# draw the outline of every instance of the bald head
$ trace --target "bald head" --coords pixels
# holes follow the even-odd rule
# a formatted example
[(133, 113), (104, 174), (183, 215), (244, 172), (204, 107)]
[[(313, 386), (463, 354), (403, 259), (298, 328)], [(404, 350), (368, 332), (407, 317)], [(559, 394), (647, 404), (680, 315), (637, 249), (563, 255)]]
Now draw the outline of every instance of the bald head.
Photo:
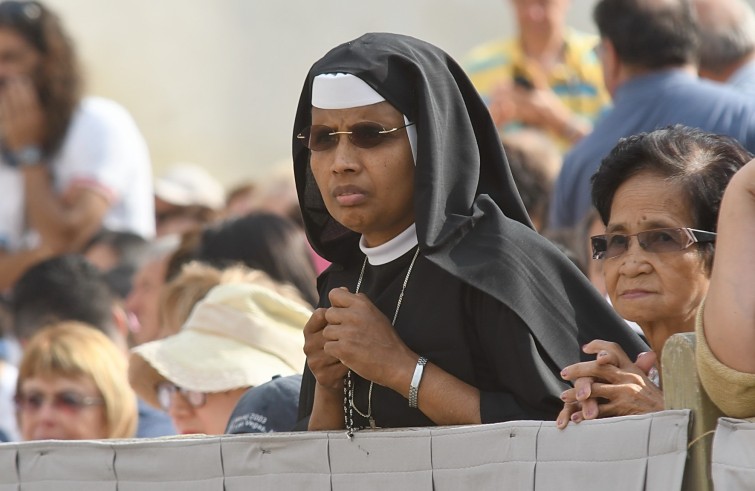
[[(698, 22), (701, 43), (699, 53), (699, 60), (701, 73), (710, 72), (712, 78), (720, 79), (732, 71), (751, 58), (755, 52), (755, 12), (749, 4), (743, 0), (693, 0)], [(722, 76), (715, 78), (715, 73)]]

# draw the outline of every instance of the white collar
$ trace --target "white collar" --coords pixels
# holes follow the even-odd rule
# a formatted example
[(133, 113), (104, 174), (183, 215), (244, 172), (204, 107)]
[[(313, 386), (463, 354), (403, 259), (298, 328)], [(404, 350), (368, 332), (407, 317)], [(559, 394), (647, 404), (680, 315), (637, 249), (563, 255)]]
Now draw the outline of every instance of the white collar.
[(367, 257), (370, 265), (380, 265), (388, 263), (400, 257), (415, 247), (418, 243), (416, 232), (416, 226), (413, 222), (411, 226), (392, 239), (385, 243), (375, 247), (367, 247), (363, 236), (361, 237), (359, 245), (360, 249)]

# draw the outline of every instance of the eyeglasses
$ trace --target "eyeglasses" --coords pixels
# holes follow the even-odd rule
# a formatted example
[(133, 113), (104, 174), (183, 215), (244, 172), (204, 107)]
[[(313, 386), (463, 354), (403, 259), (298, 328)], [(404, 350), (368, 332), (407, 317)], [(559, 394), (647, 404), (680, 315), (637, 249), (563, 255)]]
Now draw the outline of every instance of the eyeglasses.
[(336, 146), (342, 134), (348, 135), (350, 143), (360, 148), (372, 148), (384, 142), (393, 133), (416, 123), (410, 123), (403, 126), (387, 129), (378, 123), (366, 121), (357, 123), (351, 126), (348, 131), (337, 131), (325, 125), (313, 125), (303, 129), (296, 137), (303, 145), (313, 151), (326, 151)]
[(35, 412), (41, 409), (49, 399), (51, 407), (57, 410), (66, 411), (70, 413), (75, 413), (86, 407), (104, 404), (104, 399), (100, 397), (88, 396), (72, 391), (64, 391), (52, 395), (48, 395), (41, 392), (18, 393), (14, 399), (16, 406), (19, 411), (30, 412)]
[(21, 1), (7, 0), (0, 3), (0, 24), (5, 25), (9, 24), (18, 26), (20, 24), (27, 27), (34, 27), (42, 14), (42, 8), (38, 2), (34, 1)]
[(598, 235), (591, 237), (593, 253), (593, 259), (608, 259), (616, 257), (628, 250), (630, 237), (636, 237), (640, 246), (646, 251), (654, 253), (675, 252), (684, 250), (695, 243), (714, 242), (716, 238), (716, 233), (688, 228), (661, 228), (641, 232), (634, 234), (610, 234)]
[(162, 409), (167, 412), (170, 408), (173, 394), (177, 392), (184, 398), (186, 402), (194, 408), (202, 407), (206, 402), (207, 398), (207, 394), (204, 392), (195, 391), (176, 386), (175, 384), (166, 381), (158, 384), (156, 388), (157, 390), (157, 399)]

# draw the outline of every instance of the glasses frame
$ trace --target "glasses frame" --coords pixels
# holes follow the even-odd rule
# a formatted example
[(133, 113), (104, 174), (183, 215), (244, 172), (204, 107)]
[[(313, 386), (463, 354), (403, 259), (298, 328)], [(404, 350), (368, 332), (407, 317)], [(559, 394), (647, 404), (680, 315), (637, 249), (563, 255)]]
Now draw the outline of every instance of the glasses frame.
[[(68, 390), (55, 393), (51, 395), (41, 392), (32, 392), (31, 394), (17, 393), (14, 397), (14, 401), (16, 408), (19, 412), (38, 412), (44, 405), (49, 403), (52, 408), (61, 411), (66, 411), (72, 413), (78, 412), (87, 407), (97, 406), (106, 404), (104, 398), (96, 396), (87, 396), (75, 391)], [(37, 399), (40, 399), (36, 402), (31, 402)]]
[[(685, 250), (695, 243), (702, 243), (715, 242), (717, 233), (685, 227), (667, 227), (642, 231), (634, 234), (624, 234), (614, 233), (591, 236), (592, 258), (597, 260), (610, 259), (621, 256), (628, 250), (631, 237), (636, 237), (639, 245), (643, 250), (653, 253), (676, 252)], [(683, 232), (687, 238), (687, 241), (680, 249), (671, 251), (656, 251), (648, 250), (647, 245), (640, 241), (639, 235), (656, 232), (667, 231), (673, 231)], [(608, 246), (608, 238), (618, 236), (626, 238), (626, 245), (624, 250), (620, 253), (606, 258)], [(596, 246), (601, 240), (603, 244), (602, 248)]]
[(335, 147), (338, 143), (340, 139), (335, 139), (324, 148), (315, 149), (310, 146), (311, 130), (318, 127), (326, 128), (331, 131), (327, 132), (327, 136), (343, 135), (349, 135), (349, 141), (359, 148), (373, 148), (381, 144), (384, 140), (379, 138), (374, 144), (368, 145), (363, 145), (353, 138), (354, 132), (354, 127), (361, 125), (371, 125), (382, 129), (376, 133), (379, 135), (387, 135), (416, 124), (413, 122), (398, 127), (387, 129), (381, 124), (373, 121), (362, 121), (351, 126), (349, 131), (336, 131), (326, 125), (311, 125), (304, 128), (296, 137), (301, 144), (312, 151), (326, 151)]
[(190, 390), (176, 385), (168, 381), (164, 381), (156, 384), (156, 397), (159, 404), (162, 409), (167, 412), (170, 408), (173, 394), (177, 393), (193, 408), (198, 408), (204, 406), (207, 400), (207, 393), (198, 391)]

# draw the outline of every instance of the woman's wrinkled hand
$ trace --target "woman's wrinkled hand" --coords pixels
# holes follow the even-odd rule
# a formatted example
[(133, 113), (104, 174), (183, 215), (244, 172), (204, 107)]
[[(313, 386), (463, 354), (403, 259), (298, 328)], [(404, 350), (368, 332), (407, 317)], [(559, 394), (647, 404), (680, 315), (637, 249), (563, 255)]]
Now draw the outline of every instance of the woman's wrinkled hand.
[(557, 426), (564, 429), (569, 421), (577, 423), (587, 419), (635, 414), (644, 414), (664, 409), (663, 392), (647, 377), (647, 372), (655, 363), (655, 353), (646, 353), (635, 362), (631, 361), (618, 344), (596, 339), (583, 347), (585, 353), (598, 355), (594, 361), (578, 363), (566, 367), (561, 373), (563, 379), (572, 382), (574, 387), (563, 392), (561, 398), (564, 402), (564, 407), (557, 418)]

